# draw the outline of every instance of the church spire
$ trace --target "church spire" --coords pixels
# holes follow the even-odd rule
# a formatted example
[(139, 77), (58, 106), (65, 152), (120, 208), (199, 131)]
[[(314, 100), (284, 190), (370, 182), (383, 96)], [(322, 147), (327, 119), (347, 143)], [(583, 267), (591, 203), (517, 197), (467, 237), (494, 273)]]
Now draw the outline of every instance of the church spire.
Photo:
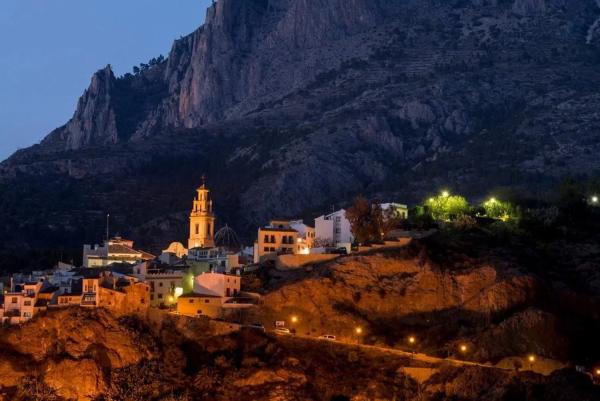
[(210, 195), (210, 191), (206, 185), (206, 176), (202, 175), (202, 184), (197, 190), (197, 195), (193, 202), (193, 206), (190, 216), (190, 234), (188, 244), (188, 249), (203, 247), (214, 247), (214, 229), (215, 217), (213, 213), (213, 204)]

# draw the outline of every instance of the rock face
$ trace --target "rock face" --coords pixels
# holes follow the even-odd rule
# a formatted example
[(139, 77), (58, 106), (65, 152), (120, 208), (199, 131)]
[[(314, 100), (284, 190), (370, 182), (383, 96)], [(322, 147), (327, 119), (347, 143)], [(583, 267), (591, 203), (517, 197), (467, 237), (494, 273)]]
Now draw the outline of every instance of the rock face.
[(318, 265), (308, 270), (282, 271), (274, 270), (260, 274), (260, 286), (253, 288), (257, 281), (246, 280), (251, 290), (266, 288), (261, 306), (251, 319), (262, 322), (267, 326), (295, 315), (299, 321), (293, 326), (301, 334), (315, 335), (330, 334), (349, 341), (357, 341), (355, 327), (363, 327), (362, 342), (405, 348), (407, 336), (419, 334), (419, 349), (442, 356), (457, 352), (458, 344), (467, 343), (472, 350), (468, 357), (479, 361), (496, 363), (503, 358), (531, 353), (559, 360), (575, 359), (587, 354), (594, 340), (587, 333), (596, 333), (598, 307), (591, 305), (598, 300), (598, 293), (578, 286), (581, 297), (590, 300), (589, 308), (574, 304), (570, 298), (576, 284), (585, 274), (557, 268), (536, 255), (544, 270), (536, 273), (530, 258), (538, 251), (529, 245), (525, 251), (514, 244), (510, 247), (490, 246), (490, 238), (469, 234), (446, 235), (439, 233), (427, 239), (416, 241), (403, 248), (395, 250), (375, 250), (363, 255), (352, 255)]
[[(537, 400), (535, 394), (561, 395), (557, 399), (594, 400), (598, 398), (598, 388), (592, 385), (587, 377), (569, 372), (558, 372), (549, 377), (476, 367), (461, 368), (442, 366), (372, 349), (363, 349), (350, 345), (335, 346), (326, 342), (293, 338), (277, 338), (252, 330), (225, 335), (213, 335), (207, 321), (163, 314), (161, 318), (150, 321), (131, 319), (116, 319), (104, 311), (69, 309), (39, 315), (23, 326), (0, 330), (1, 338), (10, 337), (10, 341), (0, 344), (0, 400), (20, 401), (33, 400), (133, 400), (182, 401), (207, 399), (223, 401), (249, 400), (266, 401), (310, 400), (329, 401), (337, 399), (361, 400), (419, 399), (436, 400), (457, 397), (464, 401), (520, 399), (521, 394), (534, 394), (530, 399)], [(436, 372), (419, 385), (404, 373), (404, 368), (411, 366)], [(32, 350), (14, 341), (17, 336), (35, 347), (33, 339), (54, 344), (54, 350), (38, 349)], [(113, 364), (103, 351), (109, 346), (122, 355), (119, 365)], [(69, 333), (56, 332), (62, 324)], [(95, 336), (89, 336), (87, 331), (90, 324)], [(80, 346), (87, 347), (87, 351), (81, 355)], [(131, 348), (123, 353), (123, 347)]]
[[(208, 174), (220, 220), (231, 224), (249, 243), (257, 225), (274, 216), (295, 217), (317, 214), (360, 193), (405, 202), (418, 201), (443, 184), (469, 195), (480, 195), (496, 186), (509, 186), (542, 193), (563, 176), (598, 170), (598, 135), (600, 96), (592, 89), (600, 77), (595, 65), (599, 48), (594, 36), (600, 11), (594, 0), (435, 1), (313, 0), (221, 0), (207, 10), (206, 23), (195, 32), (175, 42), (167, 60), (135, 75), (114, 77), (109, 68), (96, 73), (72, 120), (48, 136), (41, 144), (18, 152), (0, 165), (0, 217), (7, 223), (0, 230), (0, 243), (18, 247), (54, 245), (52, 241), (97, 241), (101, 231), (80, 233), (77, 227), (102, 225), (104, 210), (123, 220), (121, 230), (132, 227), (131, 235), (152, 228), (156, 243), (141, 245), (162, 248), (182, 234), (160, 229), (175, 224), (175, 217), (186, 211), (201, 174)], [(31, 206), (22, 201), (21, 191), (27, 191)], [(40, 228), (35, 218), (48, 222)], [(65, 196), (46, 197), (47, 192)]]
[(113, 105), (113, 99), (116, 79), (110, 66), (99, 71), (93, 76), (89, 87), (79, 101), (75, 114), (66, 126), (53, 133), (46, 141), (58, 140), (65, 143), (66, 149), (75, 150), (88, 146), (117, 144), (118, 135), (115, 111)]

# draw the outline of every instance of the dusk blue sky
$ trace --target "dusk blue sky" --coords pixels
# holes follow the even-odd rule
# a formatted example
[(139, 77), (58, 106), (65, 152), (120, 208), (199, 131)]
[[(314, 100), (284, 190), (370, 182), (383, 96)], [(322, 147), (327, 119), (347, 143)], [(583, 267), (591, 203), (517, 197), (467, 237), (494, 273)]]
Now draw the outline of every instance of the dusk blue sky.
[(204, 22), (205, 12), (212, 0), (0, 0), (0, 161), (4, 159), (17, 150), (39, 142), (47, 133), (65, 123), (72, 115), (79, 97), (87, 87), (94, 72), (108, 64), (112, 65), (117, 75), (130, 71), (131, 67), (161, 54), (167, 56), (173, 41), (183, 35), (190, 33)]

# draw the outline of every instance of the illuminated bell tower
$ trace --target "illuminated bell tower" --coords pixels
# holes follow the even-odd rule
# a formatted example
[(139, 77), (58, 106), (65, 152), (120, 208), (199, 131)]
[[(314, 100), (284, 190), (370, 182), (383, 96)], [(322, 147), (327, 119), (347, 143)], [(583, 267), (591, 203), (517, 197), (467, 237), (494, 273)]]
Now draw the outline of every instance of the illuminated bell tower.
[(188, 249), (203, 247), (214, 247), (214, 228), (215, 218), (212, 207), (212, 200), (210, 200), (209, 191), (206, 186), (205, 181), (205, 176), (202, 177), (203, 183), (197, 190), (197, 196), (193, 203), (193, 207), (190, 216), (190, 233), (188, 243)]

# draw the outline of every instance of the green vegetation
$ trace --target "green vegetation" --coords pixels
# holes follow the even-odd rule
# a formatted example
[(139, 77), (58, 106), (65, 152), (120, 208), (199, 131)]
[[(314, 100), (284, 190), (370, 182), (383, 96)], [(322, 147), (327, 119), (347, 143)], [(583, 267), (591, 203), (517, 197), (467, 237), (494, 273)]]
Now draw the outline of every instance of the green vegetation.
[(511, 203), (499, 200), (495, 198), (491, 198), (482, 204), (483, 216), (493, 219), (501, 220), (505, 222), (509, 220), (517, 218), (517, 210)]
[(445, 190), (440, 196), (430, 198), (426, 203), (425, 209), (428, 210), (434, 220), (449, 221), (455, 220), (463, 216), (471, 215), (472, 208), (464, 197), (455, 195), (451, 195)]

